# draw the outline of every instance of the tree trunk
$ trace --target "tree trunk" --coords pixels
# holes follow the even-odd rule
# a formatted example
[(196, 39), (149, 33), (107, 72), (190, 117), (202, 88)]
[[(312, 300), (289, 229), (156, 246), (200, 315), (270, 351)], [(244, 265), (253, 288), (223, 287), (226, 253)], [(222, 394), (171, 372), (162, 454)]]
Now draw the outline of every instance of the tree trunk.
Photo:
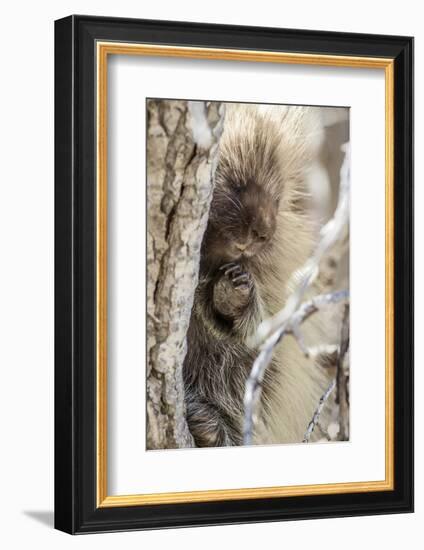
[(156, 449), (190, 447), (194, 444), (185, 419), (184, 393), (182, 367), (186, 352), (186, 337), (198, 276), (201, 242), (206, 226), (213, 189), (213, 177), (217, 162), (219, 138), (222, 132), (223, 108), (220, 103), (147, 100), (147, 239), (147, 449)]

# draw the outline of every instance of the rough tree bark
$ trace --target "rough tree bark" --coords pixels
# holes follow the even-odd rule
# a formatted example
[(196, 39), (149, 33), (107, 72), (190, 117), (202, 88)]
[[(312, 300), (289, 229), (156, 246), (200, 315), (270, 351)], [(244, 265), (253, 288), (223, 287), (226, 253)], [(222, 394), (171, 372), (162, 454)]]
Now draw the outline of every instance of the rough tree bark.
[(341, 333), (341, 342), (337, 366), (337, 375), (336, 379), (337, 383), (337, 400), (339, 407), (339, 430), (338, 439), (344, 441), (349, 440), (349, 395), (348, 376), (349, 368), (345, 364), (345, 358), (349, 348), (349, 304), (346, 304), (344, 310)]
[(147, 104), (147, 205), (148, 240), (147, 247), (147, 420), (147, 449), (177, 448), (193, 446), (193, 440), (185, 420), (182, 366), (186, 352), (186, 337), (198, 274), (201, 242), (206, 225), (213, 188), (213, 177), (217, 162), (219, 138), (222, 132), (223, 118), (223, 106), (216, 102), (196, 102), (149, 100)]

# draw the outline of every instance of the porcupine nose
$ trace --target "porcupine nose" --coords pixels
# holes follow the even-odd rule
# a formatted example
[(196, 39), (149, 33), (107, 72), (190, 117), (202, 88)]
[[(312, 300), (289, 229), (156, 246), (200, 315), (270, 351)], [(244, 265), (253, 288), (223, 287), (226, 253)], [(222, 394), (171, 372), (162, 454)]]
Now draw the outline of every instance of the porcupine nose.
[(236, 243), (238, 244), (235, 244), (236, 249), (240, 251), (240, 252), (244, 252), (247, 246), (247, 244), (243, 243), (245, 244)]

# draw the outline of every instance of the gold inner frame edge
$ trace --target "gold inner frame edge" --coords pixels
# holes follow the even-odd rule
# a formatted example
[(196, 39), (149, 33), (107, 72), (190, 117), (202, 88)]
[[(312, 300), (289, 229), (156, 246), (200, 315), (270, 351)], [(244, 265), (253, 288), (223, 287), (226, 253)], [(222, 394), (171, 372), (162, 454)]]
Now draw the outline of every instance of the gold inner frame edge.
[[(96, 41), (97, 94), (97, 115), (97, 174), (96, 178), (97, 196), (96, 212), (97, 250), (96, 260), (97, 272), (97, 302), (96, 307), (97, 329), (96, 349), (97, 409), (96, 435), (97, 507), (113, 507), (264, 498), (385, 491), (394, 489), (394, 283), (394, 72), (394, 60), (390, 58), (379, 58), (228, 49), (155, 45), (149, 44)], [(108, 55), (133, 55), (277, 63), (358, 68), (384, 69), (385, 73), (385, 276), (385, 356), (385, 480), (373, 481), (266, 487), (123, 495), (108, 496), (107, 491), (107, 65)]]

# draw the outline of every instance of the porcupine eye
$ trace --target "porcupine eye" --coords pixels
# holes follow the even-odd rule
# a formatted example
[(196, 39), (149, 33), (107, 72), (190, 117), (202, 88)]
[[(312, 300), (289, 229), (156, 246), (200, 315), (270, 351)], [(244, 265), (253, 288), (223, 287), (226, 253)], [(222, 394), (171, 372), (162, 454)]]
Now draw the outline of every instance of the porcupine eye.
[(260, 233), (256, 230), (254, 229), (253, 228), (252, 233), (255, 239), (256, 240), (260, 242), (265, 242), (267, 239), (268, 238), (266, 234), (262, 233)]

